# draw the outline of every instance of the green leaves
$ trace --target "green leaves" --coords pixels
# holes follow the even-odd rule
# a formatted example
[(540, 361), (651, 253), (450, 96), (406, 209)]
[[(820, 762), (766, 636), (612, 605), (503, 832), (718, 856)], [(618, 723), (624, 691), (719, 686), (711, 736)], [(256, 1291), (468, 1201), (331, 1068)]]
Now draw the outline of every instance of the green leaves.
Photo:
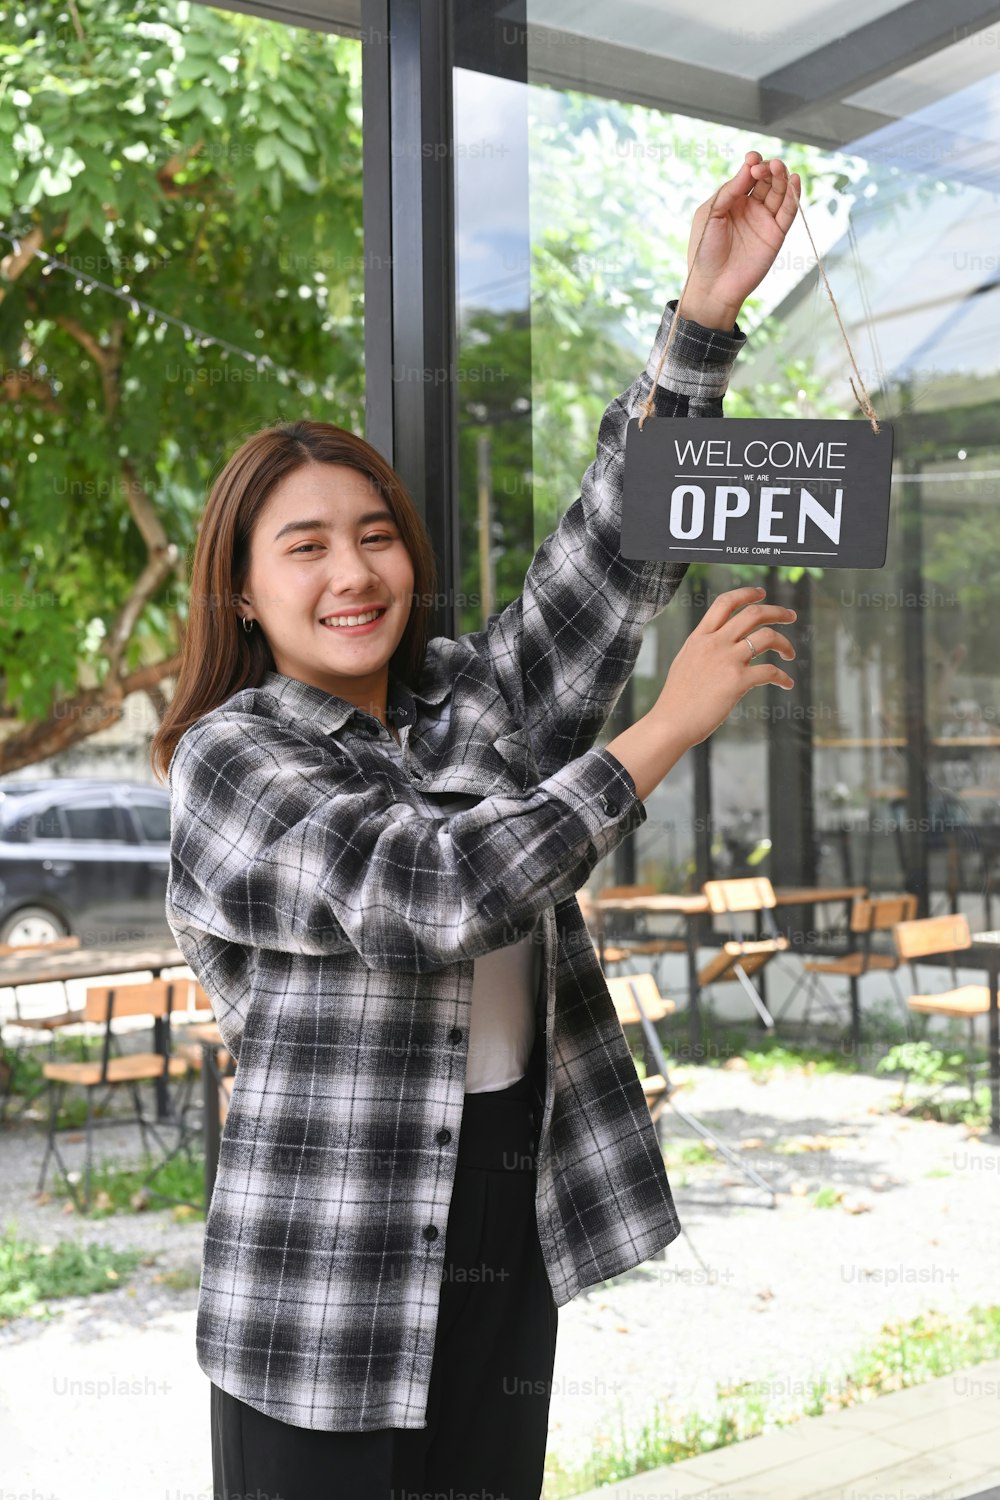
[[(40, 233), (40, 248), (69, 267), (48, 272), (36, 258), (13, 283), (0, 282), (0, 350), (6, 371), (17, 372), (18, 397), (0, 407), (0, 662), (7, 704), (26, 720), (48, 715), (54, 698), (104, 670), (100, 646), (148, 560), (148, 548), (136, 523), (136, 494), (152, 507), (168, 538), (189, 552), (208, 489), (222, 462), (248, 433), (285, 417), (314, 414), (363, 431), (362, 231), (359, 43), (173, 0), (76, 0), (85, 42), (78, 40), (70, 12), (26, 0), (23, 46), (0, 51), (0, 214), (7, 234)], [(131, 665), (172, 655), (187, 611), (183, 565), (146, 607), (126, 654)], [(302, 386), (255, 362), (263, 356), (302, 373)], [(198, 342), (198, 329), (254, 358)], [(163, 313), (188, 326), (191, 336), (163, 321)], [(156, 309), (151, 320), (129, 298)]]

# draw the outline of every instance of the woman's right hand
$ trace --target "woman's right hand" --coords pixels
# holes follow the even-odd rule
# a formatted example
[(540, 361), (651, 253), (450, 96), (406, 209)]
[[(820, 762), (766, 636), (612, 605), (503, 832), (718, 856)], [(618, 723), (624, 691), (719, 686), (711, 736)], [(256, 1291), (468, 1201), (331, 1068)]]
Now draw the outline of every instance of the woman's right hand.
[[(692, 746), (705, 740), (723, 723), (737, 703), (754, 687), (773, 683), (790, 690), (794, 680), (774, 662), (762, 660), (763, 653), (776, 650), (784, 660), (794, 660), (796, 652), (790, 641), (773, 624), (793, 621), (798, 617), (793, 609), (764, 602), (765, 589), (754, 585), (725, 591), (716, 598), (675, 656), (652, 713), (660, 716)], [(752, 634), (756, 655), (752, 660), (746, 638)]]

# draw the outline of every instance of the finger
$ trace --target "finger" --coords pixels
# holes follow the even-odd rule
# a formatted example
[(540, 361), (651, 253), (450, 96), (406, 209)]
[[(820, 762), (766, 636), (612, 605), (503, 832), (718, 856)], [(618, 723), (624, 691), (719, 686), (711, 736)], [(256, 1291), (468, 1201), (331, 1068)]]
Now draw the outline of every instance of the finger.
[(763, 192), (754, 195), (760, 197), (766, 209), (773, 215), (780, 206), (787, 190), (788, 174), (784, 163), (779, 159), (774, 159), (769, 163), (770, 174), (766, 196)]
[(734, 641), (745, 638), (747, 634), (773, 622), (792, 623), (797, 619), (796, 611), (788, 607), (762, 602), (753, 602), (731, 616), (722, 632)]
[(775, 221), (782, 233), (787, 233), (798, 211), (801, 194), (801, 180), (798, 172), (789, 175), (789, 188), (782, 203), (775, 214)]
[(704, 631), (713, 631), (718, 629), (729, 620), (734, 610), (743, 605), (762, 598), (766, 592), (761, 586), (747, 586), (725, 591), (716, 597), (706, 612), (698, 628)]
[(714, 216), (726, 213), (742, 197), (747, 196), (753, 186), (752, 169), (750, 164), (745, 160), (733, 178), (722, 185), (712, 201), (711, 212)]
[[(783, 658), (790, 660), (795, 659), (796, 653), (794, 646), (782, 633), (770, 627), (765, 626), (752, 629), (736, 643), (741, 649), (746, 648), (746, 660), (749, 662), (764, 652), (773, 650), (778, 652)], [(749, 642), (753, 647), (753, 657), (750, 653)]]
[(794, 688), (794, 679), (775, 663), (760, 664), (755, 662), (747, 670), (745, 680), (749, 680), (749, 688), (773, 684), (788, 689)]
[(753, 185), (750, 190), (750, 195), (761, 201), (765, 198), (771, 184), (771, 165), (767, 161), (762, 161), (751, 168), (751, 175), (753, 179)]

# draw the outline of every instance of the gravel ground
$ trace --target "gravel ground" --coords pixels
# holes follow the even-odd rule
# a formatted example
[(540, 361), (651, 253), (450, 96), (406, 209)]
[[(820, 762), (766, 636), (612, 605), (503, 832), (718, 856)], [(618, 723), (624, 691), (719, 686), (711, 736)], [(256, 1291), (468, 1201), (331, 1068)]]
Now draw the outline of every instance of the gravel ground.
[[(565, 1463), (575, 1462), (603, 1435), (637, 1427), (659, 1401), (676, 1411), (712, 1411), (718, 1387), (749, 1381), (770, 1408), (799, 1408), (824, 1370), (836, 1381), (858, 1350), (873, 1343), (884, 1321), (933, 1309), (960, 1316), (974, 1304), (996, 1303), (1000, 1236), (1000, 1147), (970, 1137), (965, 1127), (903, 1119), (885, 1109), (898, 1084), (878, 1077), (776, 1072), (763, 1084), (737, 1069), (679, 1069), (677, 1102), (732, 1144), (746, 1143), (741, 1154), (779, 1191), (775, 1209), (752, 1205), (755, 1191), (727, 1165), (670, 1169), (684, 1234), (658, 1258), (603, 1286), (590, 1288), (560, 1310), (549, 1446)], [(0, 1399), (6, 1370), (22, 1375), (30, 1347), (47, 1366), (67, 1341), (130, 1340), (145, 1330), (153, 1365), (155, 1341), (167, 1339), (173, 1367), (203, 1382), (194, 1359), (194, 1313), (203, 1224), (172, 1221), (169, 1211), (88, 1221), (64, 1213), (59, 1198), (40, 1206), (33, 1197), (44, 1141), (40, 1128), (23, 1124), (0, 1133), (0, 1225), (15, 1223), (20, 1235), (47, 1243), (67, 1237), (156, 1253), (157, 1265), (138, 1268), (129, 1287), (97, 1296), (59, 1302), (58, 1328), (27, 1317), (0, 1328)], [(101, 1416), (83, 1402), (72, 1440), (75, 1461), (101, 1451)], [(121, 1129), (100, 1139), (101, 1156), (128, 1156), (132, 1131)], [(664, 1118), (664, 1143), (671, 1148), (694, 1137), (669, 1108)], [(832, 1208), (816, 1208), (807, 1195), (831, 1183), (845, 1194)], [(174, 1292), (155, 1278), (178, 1268), (188, 1271), (192, 1285)], [(792, 1138), (826, 1147), (789, 1155), (773, 1149)], [(205, 1444), (204, 1431), (179, 1436), (178, 1443)]]
[[(960, 1317), (974, 1304), (997, 1303), (1000, 1256), (1000, 1147), (971, 1138), (964, 1126), (905, 1119), (884, 1109), (899, 1085), (881, 1077), (776, 1072), (761, 1085), (744, 1071), (692, 1069), (676, 1076), (693, 1080), (675, 1099), (728, 1143), (755, 1142), (740, 1153), (779, 1192), (775, 1209), (745, 1205), (758, 1194), (727, 1166), (694, 1170), (669, 1172), (684, 1232), (659, 1259), (581, 1295), (561, 1311), (550, 1427), (550, 1448), (569, 1456), (604, 1433), (635, 1430), (659, 1400), (676, 1410), (713, 1411), (717, 1388), (749, 1381), (771, 1410), (802, 1408), (825, 1370), (834, 1385), (851, 1366), (851, 1355), (874, 1342), (884, 1321), (936, 1309)], [(826, 1140), (830, 1147), (791, 1155), (775, 1154), (773, 1146), (792, 1137)], [(831, 1183), (845, 1195), (834, 1207), (817, 1208), (808, 1195)], [(693, 1136), (668, 1109), (663, 1136), (668, 1146)]]

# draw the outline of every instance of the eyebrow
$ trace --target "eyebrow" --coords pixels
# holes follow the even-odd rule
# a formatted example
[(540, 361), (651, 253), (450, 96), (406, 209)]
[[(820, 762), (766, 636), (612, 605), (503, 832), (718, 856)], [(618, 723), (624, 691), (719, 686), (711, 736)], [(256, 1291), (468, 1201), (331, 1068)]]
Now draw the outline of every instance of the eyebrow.
[[(288, 533), (331, 529), (330, 524), (320, 519), (304, 519), (286, 523), (275, 535), (274, 542)], [(395, 516), (386, 508), (368, 512), (357, 518), (356, 525), (361, 526), (380, 521), (387, 521), (395, 524)]]

